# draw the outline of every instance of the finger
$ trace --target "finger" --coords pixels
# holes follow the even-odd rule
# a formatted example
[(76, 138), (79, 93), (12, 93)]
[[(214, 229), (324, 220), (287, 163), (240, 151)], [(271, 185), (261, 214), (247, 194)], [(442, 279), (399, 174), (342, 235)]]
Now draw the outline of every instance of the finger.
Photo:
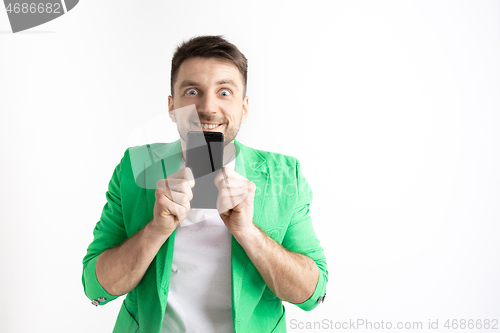
[(172, 198), (172, 202), (175, 204), (187, 207), (190, 203), (190, 201), (192, 198), (192, 193), (190, 193), (191, 195), (185, 194), (187, 193), (177, 192), (171, 192)]
[(172, 215), (178, 217), (182, 221), (186, 217), (190, 210), (190, 201), (186, 194), (180, 193), (174, 193), (174, 201), (165, 195), (165, 192), (161, 190), (156, 190), (156, 204), (162, 210), (168, 212)]
[(195, 180), (194, 175), (191, 168), (189, 167), (184, 168), (185, 171), (184, 172), (185, 179), (187, 180), (191, 188), (193, 188), (195, 185)]
[(156, 186), (157, 190), (163, 190), (168, 188), (167, 183), (167, 179), (159, 179), (157, 182)]
[(219, 198), (221, 207), (222, 207), (221, 212), (230, 211), (228, 210), (234, 209), (243, 202), (246, 197), (246, 195), (242, 195), (238, 196), (224, 197)]
[(227, 167), (223, 167), (216, 176), (215, 179), (216, 182), (220, 182), (222, 180), (226, 179), (230, 180), (237, 179), (242, 180), (246, 180), (246, 178), (242, 176), (238, 173), (236, 172), (232, 169)]
[(187, 181), (190, 185), (191, 189), (195, 185), (195, 181), (193, 173), (190, 167), (186, 167), (181, 169), (175, 173), (168, 176), (167, 179), (183, 179)]
[[(166, 185), (166, 188), (157, 188), (156, 192), (162, 196), (166, 197), (169, 201), (174, 202), (181, 204), (185, 204), (186, 200), (188, 203), (193, 197), (193, 192), (185, 180), (184, 182), (178, 184), (171, 187)], [(168, 183), (164, 179), (162, 183)], [(157, 187), (161, 187), (160, 185)]]
[(247, 196), (249, 193), (250, 192), (248, 187), (239, 187), (235, 188), (223, 188), (219, 190), (219, 196), (224, 197), (230, 197)]
[(236, 204), (236, 206), (240, 204), (242, 201), (246, 201), (247, 204), (249, 204), (253, 205), (253, 201), (255, 196), (256, 186), (255, 182), (250, 181), (246, 181), (246, 186), (242, 187), (238, 190), (233, 191), (233, 199)]
[(223, 188), (229, 188), (248, 187), (247, 182), (249, 181), (245, 179), (240, 179), (230, 178), (226, 179), (222, 178), (217, 179), (217, 176), (215, 180), (214, 178), (214, 183), (219, 190)]
[(190, 203), (189, 200), (186, 204), (182, 204), (182, 205), (175, 202), (174, 202), (169, 205), (169, 209), (174, 215), (178, 217), (178, 218), (181, 222), (186, 218), (190, 211)]
[(168, 187), (171, 193), (174, 192), (183, 193), (187, 195), (188, 195), (190, 201), (192, 199), (193, 195), (192, 187), (190, 183), (187, 181), (183, 179), (167, 179)]
[(240, 203), (242, 203), (248, 195), (246, 194), (240, 194), (242, 195), (234, 196), (229, 196), (221, 197), (223, 196), (218, 197), (216, 206), (219, 213), (220, 214), (221, 214), (228, 211), (232, 209), (236, 209)]
[(254, 201), (253, 200), (254, 195), (256, 187), (254, 183), (250, 181), (245, 181), (243, 184), (237, 187), (235, 186), (226, 186), (222, 187), (219, 191), (218, 199), (222, 200), (226, 200), (228, 197), (231, 202), (230, 207), (232, 208), (234, 207), (244, 200), (250, 195), (250, 200)]
[[(184, 178), (175, 178), (178, 176), (183, 176), (180, 174), (177, 175), (173, 174), (164, 179), (159, 179), (156, 185), (158, 189), (164, 189), (168, 190), (173, 191), (188, 193), (190, 192), (194, 184), (194, 179), (191, 184), (190, 181)], [(189, 175), (190, 171), (186, 173)]]
[(159, 211), (158, 212), (162, 217), (166, 217), (168, 215), (173, 215), (169, 208), (168, 210), (168, 206), (171, 202), (170, 198), (165, 197), (161, 190), (156, 190), (155, 195), (155, 205), (154, 209)]

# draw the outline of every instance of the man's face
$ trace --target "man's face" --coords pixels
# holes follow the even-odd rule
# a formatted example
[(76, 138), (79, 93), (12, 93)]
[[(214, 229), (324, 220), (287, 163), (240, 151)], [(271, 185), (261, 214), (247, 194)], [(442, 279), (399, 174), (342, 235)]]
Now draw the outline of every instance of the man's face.
[[(244, 85), (242, 76), (236, 66), (230, 62), (215, 58), (206, 58), (197, 57), (187, 59), (181, 64), (174, 87), (173, 97), (168, 96), (169, 112), (172, 121), (176, 122), (183, 146), (185, 146), (188, 131), (223, 132), (225, 143), (232, 142), (237, 134), (241, 123), (245, 121), (248, 115), (248, 97), (243, 96)], [(185, 112), (177, 109), (195, 104), (197, 112)]]

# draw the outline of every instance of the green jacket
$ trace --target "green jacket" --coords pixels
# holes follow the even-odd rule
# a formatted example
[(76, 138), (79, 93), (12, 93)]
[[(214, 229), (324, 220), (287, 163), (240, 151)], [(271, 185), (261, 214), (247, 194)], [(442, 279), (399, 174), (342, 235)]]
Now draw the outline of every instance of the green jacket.
[[(296, 305), (308, 311), (316, 307), (324, 298), (328, 274), (325, 256), (313, 229), (309, 208), (312, 198), (312, 192), (301, 172), (298, 160), (289, 156), (252, 149), (235, 140), (236, 154), (235, 171), (257, 184), (254, 202), (254, 223), (286, 249), (306, 255), (315, 261), (319, 269), (319, 278), (314, 294), (306, 301)], [(95, 226), (94, 237), (83, 260), (82, 281), (86, 295), (94, 305), (104, 305), (118, 297), (107, 293), (98, 282), (95, 272), (96, 260), (102, 252), (125, 241), (152, 220), (155, 201), (156, 182), (179, 170), (181, 159), (181, 144), (178, 140), (172, 143), (159, 143), (129, 148), (119, 164), (115, 169), (106, 194), (107, 202), (103, 209), (100, 221)], [(286, 322), (283, 302), (272, 293), (239, 243), (232, 236), (231, 245), (231, 278), (233, 326), (236, 333), (273, 332), (286, 332)], [(166, 308), (175, 237), (175, 231), (160, 249), (139, 284), (127, 294), (117, 318), (114, 331), (120, 333), (134, 332), (159, 333)]]

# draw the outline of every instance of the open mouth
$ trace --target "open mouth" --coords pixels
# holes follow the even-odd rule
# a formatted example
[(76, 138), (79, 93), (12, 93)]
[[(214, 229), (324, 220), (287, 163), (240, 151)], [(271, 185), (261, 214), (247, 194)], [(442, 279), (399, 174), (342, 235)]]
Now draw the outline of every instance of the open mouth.
[(196, 127), (200, 128), (200, 126), (203, 131), (216, 131), (221, 128), (223, 124), (217, 124), (203, 123), (202, 122), (201, 127), (199, 123), (193, 123)]

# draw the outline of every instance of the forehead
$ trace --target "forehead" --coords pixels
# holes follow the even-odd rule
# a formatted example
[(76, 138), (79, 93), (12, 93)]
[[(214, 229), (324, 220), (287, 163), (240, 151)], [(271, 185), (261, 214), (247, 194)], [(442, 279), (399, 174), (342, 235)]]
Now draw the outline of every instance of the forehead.
[(201, 85), (213, 85), (224, 80), (231, 80), (235, 82), (242, 91), (243, 85), (243, 78), (237, 67), (233, 63), (228, 60), (213, 58), (208, 58), (194, 57), (186, 60), (180, 65), (178, 75), (175, 84), (176, 89), (179, 87), (180, 83), (186, 80), (193, 81)]

